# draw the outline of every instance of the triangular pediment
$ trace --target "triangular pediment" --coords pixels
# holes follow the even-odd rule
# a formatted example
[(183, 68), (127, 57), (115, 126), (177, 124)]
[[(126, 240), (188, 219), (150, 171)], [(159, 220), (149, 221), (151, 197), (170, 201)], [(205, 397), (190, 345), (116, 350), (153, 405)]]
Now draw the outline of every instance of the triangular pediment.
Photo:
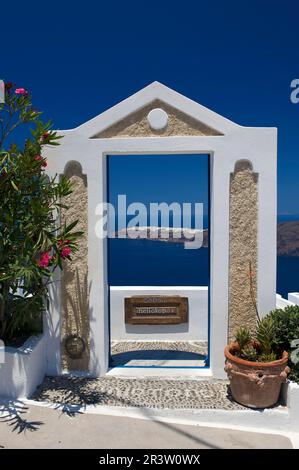
[[(170, 105), (160, 100), (155, 100), (139, 110), (134, 112), (106, 129), (93, 136), (92, 138), (105, 138), (128, 137), (140, 137), (163, 136), (186, 136), (190, 135), (197, 136), (223, 135), (220, 132), (195, 119), (183, 112), (176, 109)], [(156, 109), (162, 110), (167, 114), (168, 120), (167, 125), (162, 129), (153, 129), (150, 125), (148, 117), (150, 112)]]
[[(240, 126), (158, 82), (153, 83), (116, 105), (82, 125), (71, 131), (79, 136), (92, 139), (111, 138), (149, 137), (190, 136), (219, 136), (224, 135)], [(149, 113), (154, 110), (160, 112), (166, 119), (166, 125), (162, 128), (155, 128), (149, 118)]]

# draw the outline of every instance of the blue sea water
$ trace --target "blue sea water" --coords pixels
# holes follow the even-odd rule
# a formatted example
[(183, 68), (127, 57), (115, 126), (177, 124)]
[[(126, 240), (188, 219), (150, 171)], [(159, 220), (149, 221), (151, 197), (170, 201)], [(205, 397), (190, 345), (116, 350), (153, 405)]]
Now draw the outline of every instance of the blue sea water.
[[(169, 285), (180, 286), (193, 285), (209, 285), (209, 249), (205, 248), (190, 250), (185, 249), (183, 244), (167, 243), (158, 241), (125, 239), (109, 239), (109, 285), (133, 285), (162, 286)], [(299, 291), (299, 257), (277, 257), (277, 292), (286, 297), (288, 292)], [(279, 216), (278, 222), (294, 220), (299, 220), (299, 216)], [(207, 228), (207, 217), (203, 225)]]
[(185, 249), (183, 244), (166, 243), (158, 241), (145, 240), (119, 239), (110, 239), (109, 260), (109, 281), (110, 285), (142, 285), (151, 286), (178, 285), (182, 286), (193, 285), (207, 285), (209, 277), (209, 250), (205, 248), (193, 250)]

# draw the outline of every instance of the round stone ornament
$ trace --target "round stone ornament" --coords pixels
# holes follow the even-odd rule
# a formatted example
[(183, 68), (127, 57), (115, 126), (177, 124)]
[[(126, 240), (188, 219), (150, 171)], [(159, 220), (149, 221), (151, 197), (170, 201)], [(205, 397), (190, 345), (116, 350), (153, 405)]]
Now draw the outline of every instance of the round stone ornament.
[(166, 128), (168, 124), (168, 115), (163, 109), (159, 108), (155, 108), (149, 112), (147, 118), (149, 125), (152, 130), (160, 131), (166, 129)]
[(65, 348), (66, 352), (70, 358), (75, 359), (80, 359), (82, 356), (85, 350), (85, 343), (84, 341), (80, 336), (76, 335), (69, 335), (65, 340)]

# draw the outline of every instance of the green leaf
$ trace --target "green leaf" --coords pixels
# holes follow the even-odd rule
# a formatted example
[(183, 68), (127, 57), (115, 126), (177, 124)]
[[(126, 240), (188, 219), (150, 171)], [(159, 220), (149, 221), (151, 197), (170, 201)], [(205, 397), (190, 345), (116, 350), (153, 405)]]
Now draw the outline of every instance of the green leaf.
[(11, 180), (11, 184), (13, 188), (17, 191), (19, 191), (19, 188), (18, 187), (13, 180)]

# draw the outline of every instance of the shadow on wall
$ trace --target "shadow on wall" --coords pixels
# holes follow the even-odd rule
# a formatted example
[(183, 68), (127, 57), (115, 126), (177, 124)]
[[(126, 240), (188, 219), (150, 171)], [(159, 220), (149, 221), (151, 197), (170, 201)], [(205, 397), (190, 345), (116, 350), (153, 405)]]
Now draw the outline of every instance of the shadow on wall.
[[(70, 371), (89, 371), (90, 345), (89, 302), (90, 287), (88, 285), (88, 206), (87, 177), (83, 174), (81, 165), (75, 161), (70, 161), (67, 165), (65, 171), (65, 175), (70, 181), (72, 185), (72, 193), (64, 198), (63, 202), (65, 206), (61, 211), (61, 224), (70, 224), (77, 220), (76, 230), (82, 232), (83, 234), (78, 243), (78, 251), (72, 256), (72, 260), (64, 262), (61, 280), (61, 357), (62, 369)], [(84, 340), (85, 348), (81, 355), (77, 358), (72, 357), (66, 352), (65, 345), (66, 339), (74, 334)]]
[[(75, 271), (66, 270), (63, 275), (63, 280), (61, 293), (62, 297), (62, 309), (63, 313), (62, 324), (62, 362), (63, 368), (70, 371), (73, 370), (88, 371), (89, 367), (90, 351), (90, 337), (89, 314), (89, 302), (90, 286), (88, 286), (87, 272), (85, 272), (82, 279), (82, 275), (76, 267)], [(65, 349), (65, 339), (71, 335), (79, 335), (84, 341), (86, 346), (81, 358), (76, 359), (69, 356)], [(75, 286), (71, 291), (66, 287), (70, 285)]]

